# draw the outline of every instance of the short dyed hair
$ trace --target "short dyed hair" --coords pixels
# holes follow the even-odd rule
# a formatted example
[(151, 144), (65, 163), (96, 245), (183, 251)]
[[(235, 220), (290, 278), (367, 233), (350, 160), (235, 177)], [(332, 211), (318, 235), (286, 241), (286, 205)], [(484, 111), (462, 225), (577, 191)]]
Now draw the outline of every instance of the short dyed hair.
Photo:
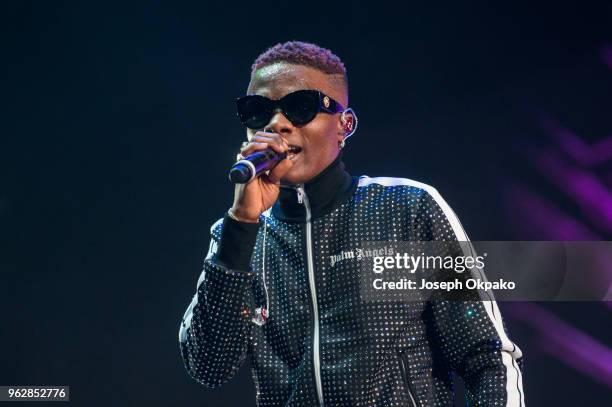
[(341, 59), (330, 50), (311, 43), (296, 41), (288, 41), (271, 47), (258, 56), (250, 68), (252, 73), (261, 68), (279, 62), (284, 62), (292, 64), (305, 66), (314, 68), (329, 75), (337, 75), (341, 76), (341, 84), (348, 95), (348, 79), (345, 66)]

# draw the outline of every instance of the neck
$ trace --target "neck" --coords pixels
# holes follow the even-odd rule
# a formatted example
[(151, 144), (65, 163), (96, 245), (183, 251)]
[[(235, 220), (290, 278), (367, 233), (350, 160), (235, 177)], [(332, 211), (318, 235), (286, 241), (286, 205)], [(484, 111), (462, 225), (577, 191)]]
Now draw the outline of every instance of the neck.
[[(321, 172), (303, 185), (305, 193), (307, 197), (311, 212), (311, 218), (315, 219), (329, 213), (353, 195), (357, 185), (357, 178), (353, 178), (346, 170), (340, 153), (336, 159), (331, 163)], [(303, 203), (298, 202), (297, 193), (297, 189), (298, 185), (282, 185), (278, 199), (272, 209), (272, 214), (276, 217), (282, 220), (296, 222), (305, 222), (305, 207)]]

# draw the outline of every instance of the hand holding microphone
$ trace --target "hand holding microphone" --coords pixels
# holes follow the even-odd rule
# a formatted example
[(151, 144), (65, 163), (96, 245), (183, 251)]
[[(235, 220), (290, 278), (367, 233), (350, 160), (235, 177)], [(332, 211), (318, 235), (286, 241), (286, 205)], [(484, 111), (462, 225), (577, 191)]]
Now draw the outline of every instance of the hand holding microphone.
[(265, 148), (267, 149), (255, 152), (245, 157), (240, 155), (241, 159), (233, 165), (229, 173), (229, 178), (232, 183), (237, 184), (246, 184), (262, 172), (272, 169), (280, 161), (287, 157), (287, 152), (279, 153), (275, 152), (272, 148)]
[[(229, 211), (232, 216), (241, 221), (254, 223), (258, 222), (260, 214), (271, 207), (278, 198), (280, 179), (293, 167), (293, 161), (284, 158), (288, 155), (289, 145), (279, 134), (259, 131), (251, 139), (248, 144), (241, 149), (241, 156), (250, 158), (238, 166), (234, 165), (230, 174), (230, 178), (234, 174), (235, 180), (232, 182), (242, 181), (247, 183), (236, 183), (233, 206)], [(265, 170), (270, 170), (266, 175)]]

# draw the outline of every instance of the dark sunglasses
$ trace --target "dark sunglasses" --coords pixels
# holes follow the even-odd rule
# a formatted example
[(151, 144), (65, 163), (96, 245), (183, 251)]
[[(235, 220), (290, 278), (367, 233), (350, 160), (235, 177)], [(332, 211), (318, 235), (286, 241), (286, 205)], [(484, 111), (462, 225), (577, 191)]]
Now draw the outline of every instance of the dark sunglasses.
[(241, 122), (247, 127), (256, 130), (264, 128), (278, 111), (282, 112), (285, 117), (295, 125), (303, 125), (314, 119), (318, 112), (323, 112), (332, 114), (344, 111), (344, 109), (341, 104), (330, 97), (317, 90), (299, 90), (288, 94), (279, 100), (274, 100), (258, 95), (249, 95), (238, 98), (236, 102), (238, 116)]

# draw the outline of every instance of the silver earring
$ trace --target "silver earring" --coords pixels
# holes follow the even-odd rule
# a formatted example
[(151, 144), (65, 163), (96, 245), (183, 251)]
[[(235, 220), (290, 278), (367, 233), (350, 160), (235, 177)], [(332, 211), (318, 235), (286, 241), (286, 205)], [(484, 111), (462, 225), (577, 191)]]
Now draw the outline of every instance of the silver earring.
[(345, 139), (343, 139), (339, 145), (340, 150), (341, 149), (345, 147)]

